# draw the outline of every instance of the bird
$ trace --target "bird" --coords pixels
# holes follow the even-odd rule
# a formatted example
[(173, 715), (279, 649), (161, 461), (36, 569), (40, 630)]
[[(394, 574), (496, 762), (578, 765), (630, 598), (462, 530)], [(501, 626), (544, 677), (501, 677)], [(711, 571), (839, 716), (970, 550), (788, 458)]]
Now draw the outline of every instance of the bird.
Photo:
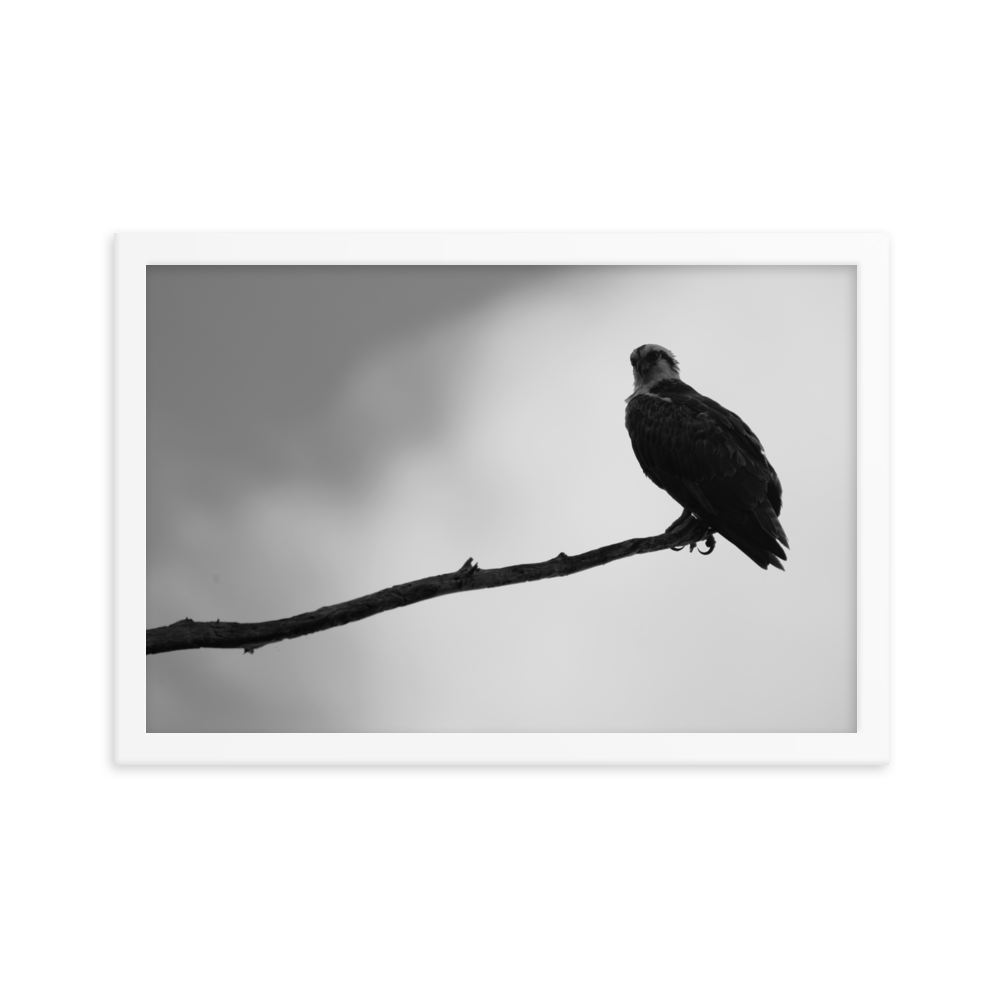
[(636, 458), (646, 476), (681, 505), (684, 513), (666, 530), (678, 533), (679, 549), (705, 540), (708, 553), (714, 549), (716, 531), (766, 571), (770, 565), (782, 570), (789, 541), (778, 519), (782, 506), (782, 485), (757, 436), (739, 416), (680, 380), (677, 358), (672, 352), (656, 344), (644, 344), (630, 354), (635, 390), (627, 397), (625, 422)]

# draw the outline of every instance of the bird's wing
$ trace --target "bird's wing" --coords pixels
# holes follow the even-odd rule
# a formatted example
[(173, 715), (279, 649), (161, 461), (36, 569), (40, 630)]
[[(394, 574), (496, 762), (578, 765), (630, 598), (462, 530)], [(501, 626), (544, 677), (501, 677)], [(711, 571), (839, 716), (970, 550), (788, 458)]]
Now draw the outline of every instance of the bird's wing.
[(753, 511), (767, 499), (776, 515), (781, 511), (781, 487), (776, 473), (764, 455), (760, 440), (738, 416), (712, 400), (693, 393), (671, 393), (669, 399), (647, 394), (634, 396), (627, 407), (626, 421), (635, 453), (644, 471), (658, 485), (669, 491), (668, 483), (679, 479), (708, 513), (733, 510)]

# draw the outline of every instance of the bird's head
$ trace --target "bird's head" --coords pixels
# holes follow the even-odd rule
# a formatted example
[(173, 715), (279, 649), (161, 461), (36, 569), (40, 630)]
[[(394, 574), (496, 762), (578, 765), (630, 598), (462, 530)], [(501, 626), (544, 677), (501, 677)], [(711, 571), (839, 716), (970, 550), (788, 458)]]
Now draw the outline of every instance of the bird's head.
[(652, 386), (665, 379), (679, 379), (679, 369), (675, 356), (668, 350), (656, 344), (646, 344), (634, 349), (630, 356), (635, 382), (635, 389)]

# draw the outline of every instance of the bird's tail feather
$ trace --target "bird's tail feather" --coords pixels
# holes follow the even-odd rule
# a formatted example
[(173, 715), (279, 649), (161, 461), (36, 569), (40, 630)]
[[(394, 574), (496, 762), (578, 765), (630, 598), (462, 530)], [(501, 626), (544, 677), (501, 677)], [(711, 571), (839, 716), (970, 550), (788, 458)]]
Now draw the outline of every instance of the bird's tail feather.
[(775, 512), (770, 503), (764, 502), (754, 509), (753, 513), (757, 522), (763, 530), (766, 535), (775, 539), (786, 547), (790, 547), (786, 533), (781, 525)]
[(787, 557), (781, 543), (788, 547), (787, 536), (769, 504), (763, 504), (753, 512), (754, 517), (739, 525), (717, 525), (715, 530), (743, 552), (759, 566), (766, 570), (770, 565), (784, 571), (782, 563)]

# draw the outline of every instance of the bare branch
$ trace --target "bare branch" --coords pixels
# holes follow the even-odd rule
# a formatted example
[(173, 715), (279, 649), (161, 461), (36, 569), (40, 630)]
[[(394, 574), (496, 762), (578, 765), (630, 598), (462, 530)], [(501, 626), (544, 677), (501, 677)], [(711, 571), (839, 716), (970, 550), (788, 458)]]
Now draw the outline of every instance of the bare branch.
[(573, 574), (629, 556), (667, 549), (695, 548), (698, 541), (706, 540), (710, 552), (715, 540), (704, 525), (686, 512), (661, 535), (627, 540), (572, 556), (561, 553), (548, 561), (483, 570), (469, 558), (458, 571), (396, 585), (374, 593), (286, 619), (258, 623), (202, 622), (184, 619), (169, 625), (147, 630), (147, 654), (198, 648), (239, 648), (251, 653), (262, 646), (343, 625), (393, 609), (452, 593), (498, 587)]

